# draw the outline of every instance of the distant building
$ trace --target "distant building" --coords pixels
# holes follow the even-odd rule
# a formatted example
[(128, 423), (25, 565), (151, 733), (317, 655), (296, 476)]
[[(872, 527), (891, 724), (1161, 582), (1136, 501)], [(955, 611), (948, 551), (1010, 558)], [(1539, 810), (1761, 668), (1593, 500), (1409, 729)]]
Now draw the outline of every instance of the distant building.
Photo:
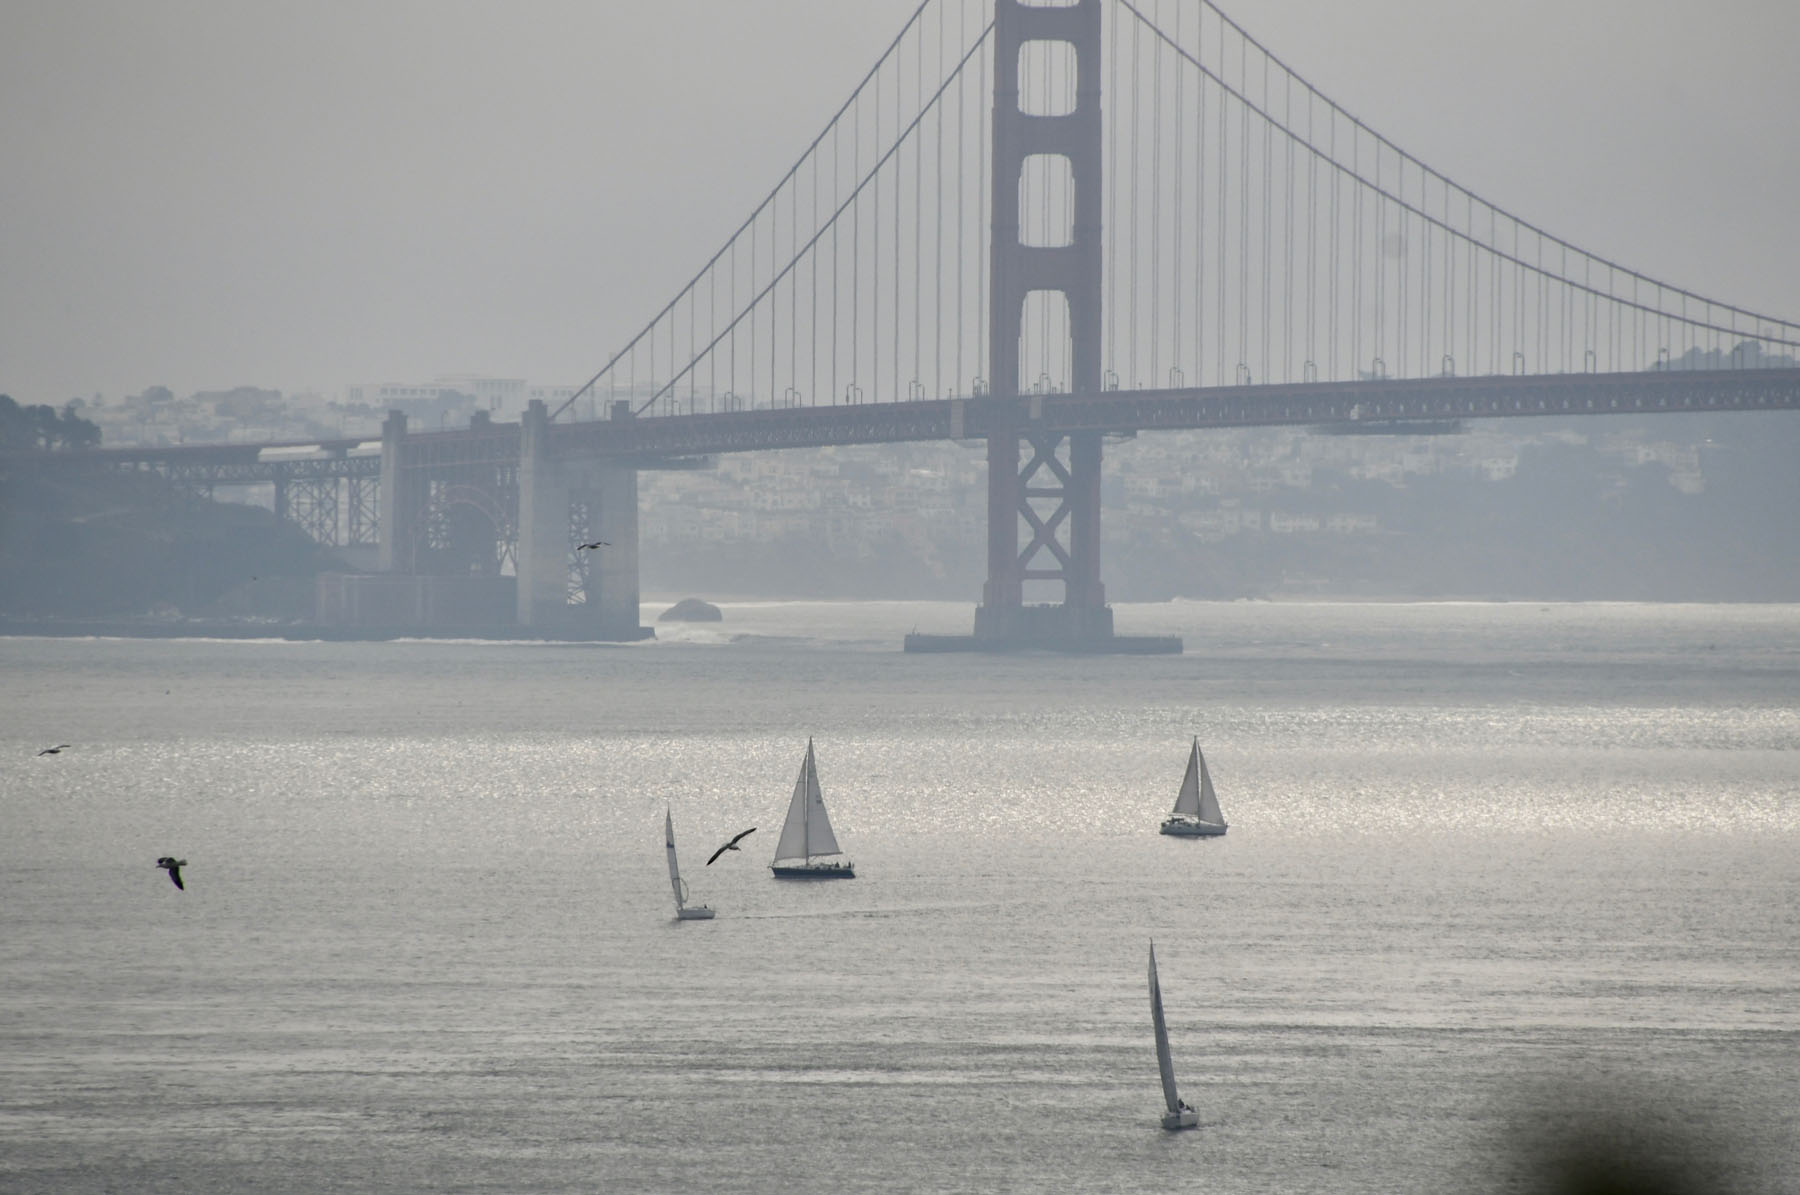
[(532, 399), (542, 399), (554, 409), (575, 394), (578, 387), (533, 385), (522, 379), (472, 374), (441, 375), (429, 382), (395, 382), (352, 385), (345, 388), (346, 404), (361, 405), (380, 411), (396, 409), (423, 420), (452, 416), (466, 417), (475, 410), (485, 410), (499, 420), (517, 419)]

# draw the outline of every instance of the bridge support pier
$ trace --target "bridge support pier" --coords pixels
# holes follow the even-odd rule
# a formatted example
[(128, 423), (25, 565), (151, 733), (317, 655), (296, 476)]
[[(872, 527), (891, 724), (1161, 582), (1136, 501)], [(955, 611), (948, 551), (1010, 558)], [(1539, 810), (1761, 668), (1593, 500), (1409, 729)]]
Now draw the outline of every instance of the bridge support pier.
[(406, 466), (407, 419), (403, 411), (391, 410), (382, 427), (382, 444), (376, 517), (379, 530), (378, 565), (383, 573), (412, 572), (415, 564), (419, 516), (425, 507), (428, 485), (420, 470)]
[[(522, 417), (518, 480), (518, 535), (515, 559), (517, 578), (517, 620), (521, 627), (539, 634), (626, 641), (650, 637), (654, 631), (639, 624), (637, 469), (619, 464), (560, 458), (553, 452), (547, 408), (541, 400), (533, 400)], [(578, 551), (578, 543), (604, 541), (607, 546)], [(614, 418), (629, 417), (629, 408), (614, 411)]]
[[(1020, 397), (1023, 321), (1026, 298), (1036, 291), (1061, 296), (1068, 306), (1069, 355), (1044, 345), (1047, 361), (1068, 360), (1073, 375), (1065, 383), (1070, 393), (1093, 394), (1101, 389), (1102, 225), (1101, 0), (1052, 7), (996, 0), (994, 31), (989, 398), (995, 417), (988, 439), (988, 576), (971, 637), (909, 635), (907, 651), (1002, 651), (1029, 648), (1090, 652), (1160, 653), (1181, 651), (1179, 638), (1117, 638), (1100, 577), (1101, 439), (1098, 432), (1052, 434), (1042, 426), (1042, 396)], [(1027, 158), (1040, 155), (1065, 158), (1074, 184), (1072, 234), (1065, 244), (1027, 244), (1021, 234), (1020, 209), (1035, 210), (1024, 191)], [(1066, 43), (1071, 49), (1077, 90), (1073, 110), (1055, 115), (1025, 112), (1020, 93), (1020, 50), (1031, 42)], [(1060, 604), (1025, 604), (1026, 586), (1032, 582), (1062, 582)], [(1021, 441), (1032, 450), (1030, 460), (1020, 469)], [(1020, 550), (1021, 525), (1029, 529), (1030, 542)]]

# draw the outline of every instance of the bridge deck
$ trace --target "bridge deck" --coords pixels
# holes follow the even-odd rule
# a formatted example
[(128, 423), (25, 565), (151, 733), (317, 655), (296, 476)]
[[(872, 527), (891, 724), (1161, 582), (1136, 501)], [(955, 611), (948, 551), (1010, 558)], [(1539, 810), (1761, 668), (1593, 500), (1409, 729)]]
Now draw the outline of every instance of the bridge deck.
[[(1555, 416), (1800, 409), (1800, 368), (1443, 378), (1030, 395), (1011, 401), (980, 398), (770, 409), (554, 425), (554, 449), (558, 454), (643, 460), (767, 450), (982, 437), (1008, 426), (1064, 433), (1080, 431), (1123, 432)], [(370, 441), (360, 438), (329, 441), (104, 448), (29, 456), (38, 463), (55, 467), (149, 467), (173, 476), (219, 484), (257, 484), (283, 477), (376, 476), (380, 456), (349, 454)], [(518, 425), (492, 424), (480, 428), (417, 433), (406, 438), (408, 465), (421, 468), (518, 462)]]

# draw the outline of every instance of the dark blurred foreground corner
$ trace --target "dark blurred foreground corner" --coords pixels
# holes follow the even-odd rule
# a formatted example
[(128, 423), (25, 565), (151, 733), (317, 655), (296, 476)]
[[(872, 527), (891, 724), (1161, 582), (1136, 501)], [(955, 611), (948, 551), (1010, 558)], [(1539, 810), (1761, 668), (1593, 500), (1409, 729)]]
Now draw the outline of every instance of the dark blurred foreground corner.
[(1568, 1084), (1540, 1090), (1514, 1117), (1522, 1166), (1517, 1189), (1544, 1195), (1712, 1195), (1738, 1189), (1729, 1170), (1727, 1145), (1708, 1125), (1707, 1118), (1671, 1095), (1610, 1086)]

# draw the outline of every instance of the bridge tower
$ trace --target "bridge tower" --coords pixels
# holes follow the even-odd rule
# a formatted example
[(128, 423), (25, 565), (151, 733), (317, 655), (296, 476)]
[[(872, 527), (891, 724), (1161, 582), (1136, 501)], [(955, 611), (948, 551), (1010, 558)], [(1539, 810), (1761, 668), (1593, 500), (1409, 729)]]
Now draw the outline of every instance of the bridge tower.
[[(552, 443), (546, 403), (534, 398), (521, 418), (518, 480), (517, 607), (518, 625), (540, 634), (623, 640), (651, 637), (651, 629), (639, 626), (637, 470), (629, 464), (557, 453)], [(631, 419), (629, 403), (618, 403), (612, 413), (614, 421)], [(606, 546), (583, 553), (578, 544), (602, 540)]]
[[(996, 0), (994, 35), (995, 75), (992, 114), (991, 256), (989, 398), (995, 416), (988, 439), (988, 567), (971, 647), (977, 650), (1041, 647), (1095, 651), (1180, 651), (1179, 640), (1115, 638), (1100, 572), (1102, 438), (1098, 432), (1055, 433), (1043, 424), (1041, 399), (1021, 394), (1021, 342), (1026, 301), (1035, 292), (1059, 295), (1067, 305), (1072, 393), (1093, 395), (1102, 387), (1102, 237), (1101, 0), (1051, 7), (1014, 0)], [(1062, 157), (1073, 181), (1072, 234), (1065, 244), (1027, 244), (1020, 229), (1027, 160), (1036, 155)], [(1064, 114), (1035, 114), (1021, 107), (1020, 54), (1033, 41), (1065, 44), (1076, 80), (1074, 108)], [(1064, 600), (1056, 605), (1025, 604), (1025, 586), (1032, 581), (1061, 582)], [(950, 644), (915, 638), (908, 647), (941, 650)], [(1021, 552), (1021, 524), (1030, 529), (1030, 539)], [(1022, 445), (1031, 451), (1021, 469)]]

